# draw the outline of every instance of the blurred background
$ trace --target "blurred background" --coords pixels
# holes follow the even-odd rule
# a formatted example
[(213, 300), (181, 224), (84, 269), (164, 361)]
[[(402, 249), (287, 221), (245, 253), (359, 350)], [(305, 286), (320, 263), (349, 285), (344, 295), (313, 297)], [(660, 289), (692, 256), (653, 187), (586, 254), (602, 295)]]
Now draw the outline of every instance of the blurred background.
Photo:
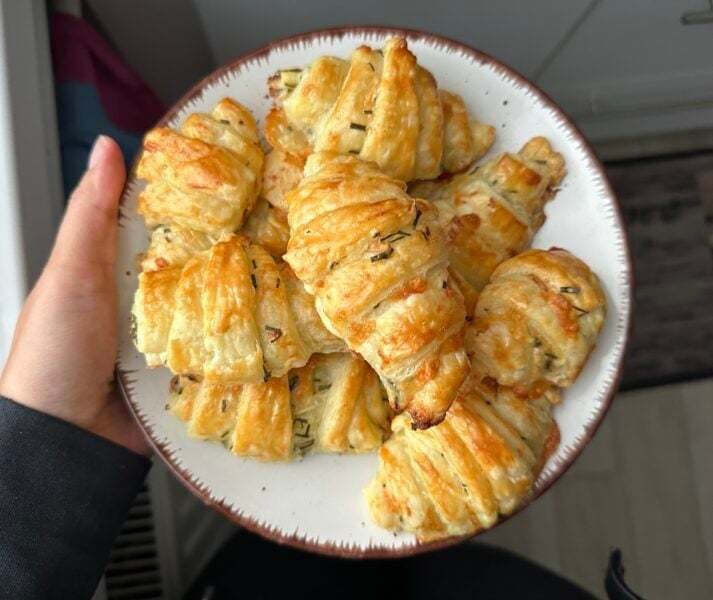
[[(603, 577), (610, 548), (622, 548), (630, 585), (646, 598), (713, 598), (713, 476), (713, 358), (713, 5), (705, 0), (514, 0), (490, 3), (470, 0), (410, 1), (268, 0), (250, 3), (240, 0), (58, 0), (54, 2), (0, 0), (0, 282), (0, 366), (6, 355), (18, 308), (45, 260), (69, 190), (82, 168), (92, 140), (101, 131), (119, 138), (127, 156), (137, 149), (142, 133), (193, 84), (217, 66), (280, 37), (325, 27), (358, 24), (390, 25), (434, 32), (465, 42), (511, 65), (544, 89), (574, 118), (604, 161), (625, 215), (636, 273), (635, 320), (620, 394), (599, 433), (574, 467), (532, 507), (478, 540), (513, 550), (572, 579), (598, 597), (603, 597)], [(112, 599), (179, 598), (218, 546), (234, 532), (234, 527), (199, 504), (157, 463), (117, 543), (99, 597)]]

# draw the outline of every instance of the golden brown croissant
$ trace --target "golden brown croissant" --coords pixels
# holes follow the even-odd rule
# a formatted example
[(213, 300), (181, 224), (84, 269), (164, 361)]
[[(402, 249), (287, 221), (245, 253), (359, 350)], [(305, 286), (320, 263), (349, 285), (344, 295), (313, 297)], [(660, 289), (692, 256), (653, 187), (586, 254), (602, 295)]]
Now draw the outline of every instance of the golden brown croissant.
[(295, 452), (304, 454), (310, 452), (367, 452), (377, 449), (381, 444), (388, 429), (390, 414), (388, 403), (377, 376), (364, 360), (350, 353), (314, 355), (305, 366), (291, 371), (289, 379), (292, 400)]
[(257, 126), (250, 112), (237, 102), (227, 98), (220, 101), (209, 114), (195, 113), (186, 118), (178, 131), (163, 127), (151, 130), (144, 138), (142, 154), (137, 169), (137, 176), (147, 180), (148, 185), (139, 197), (138, 212), (144, 216), (148, 227), (152, 228), (159, 225), (177, 225), (203, 232), (215, 234), (237, 230), (254, 204), (260, 188), (264, 156), (259, 144)]
[(158, 227), (152, 232), (148, 249), (140, 258), (143, 272), (139, 276), (139, 283), (132, 313), (132, 328), (137, 347), (144, 353), (149, 367), (157, 367), (165, 364), (167, 355), (166, 346), (172, 322), (176, 291), (183, 267), (193, 256), (210, 248), (213, 242), (207, 234), (183, 227), (176, 225)]
[(513, 386), (519, 393), (536, 395), (551, 384), (565, 388), (573, 383), (594, 346), (606, 314), (606, 302), (600, 282), (586, 264), (565, 250), (553, 248), (548, 251), (530, 250), (504, 262), (494, 272), (490, 282), (483, 290), (477, 304), (474, 321), (468, 333), (468, 348), (476, 364), (502, 385)]
[(189, 436), (222, 442), (236, 454), (268, 460), (283, 460), (295, 455), (323, 452), (357, 453), (375, 450), (380, 446), (388, 428), (390, 412), (377, 376), (360, 357), (347, 353), (314, 355), (305, 366), (291, 371), (288, 378), (272, 378), (268, 382), (243, 385), (233, 384), (208, 384), (193, 376), (175, 376), (171, 382), (168, 408), (187, 424)]
[(207, 234), (180, 226), (166, 226), (157, 227), (151, 234), (149, 247), (142, 257), (141, 264), (142, 271), (156, 271), (169, 268), (183, 267), (192, 256), (209, 248), (215, 242)]
[(365, 490), (365, 496), (371, 516), (378, 525), (391, 530), (412, 532), (423, 540), (471, 534), (494, 525), (501, 515), (508, 515), (518, 508), (527, 497), (546, 459), (559, 444), (559, 431), (552, 417), (550, 404), (544, 397), (526, 401), (509, 390), (473, 375), (442, 423), (425, 431), (413, 430), (403, 416), (396, 417), (392, 424), (393, 434), (380, 449), (378, 473)]
[(314, 307), (312, 298), (307, 294), (286, 265), (278, 265), (267, 251), (239, 236), (231, 236), (194, 256), (181, 268), (174, 267), (140, 274), (133, 312), (136, 328), (136, 347), (146, 355), (150, 367), (165, 362), (174, 373), (197, 375), (212, 383), (251, 383), (286, 374), (289, 369), (304, 365), (313, 352), (342, 350), (343, 344), (324, 329)]
[(266, 382), (242, 385), (232, 384), (207, 384), (192, 376), (175, 376), (171, 382), (168, 408), (181, 419), (187, 422), (188, 434), (194, 437), (222, 442), (236, 455), (253, 457), (262, 460), (286, 460), (292, 456), (292, 413), (290, 405), (290, 396), (286, 377), (273, 378)]
[(254, 243), (264, 247), (273, 257), (280, 257), (286, 252), (289, 235), (289, 227), (286, 212), (274, 206), (262, 197), (249, 215), (245, 224), (240, 232)]
[(530, 245), (534, 235), (545, 221), (544, 207), (565, 175), (564, 158), (556, 152), (545, 138), (535, 137), (526, 143), (518, 154), (505, 153), (484, 164), (445, 181), (415, 183), (410, 190), (411, 195), (432, 200), (438, 208), (440, 221), (447, 233), (451, 270), (466, 298), (468, 311), (472, 312), (478, 294), (487, 283), (493, 271), (501, 262), (521, 252)]
[(270, 93), (280, 104), (267, 115), (266, 136), (271, 145), (289, 154), (305, 157), (312, 152), (330, 152), (355, 155), (378, 164), (384, 173), (404, 181), (435, 178), (443, 171), (454, 172), (462, 169), (485, 154), (494, 140), (494, 128), (471, 120), (462, 99), (455, 94), (439, 91), (432, 75), (418, 64), (403, 38), (391, 38), (380, 51), (363, 46), (356, 49), (348, 61), (332, 57), (320, 57), (307, 68), (283, 70), (270, 80)]
[[(302, 163), (294, 158), (277, 151), (271, 151), (265, 158), (264, 184), (262, 194), (248, 216), (240, 232), (253, 242), (262, 246), (276, 257), (280, 257), (285, 253), (289, 236), (289, 227), (287, 222), (285, 194), (295, 186), (302, 174)], [(183, 266), (194, 254), (207, 249), (216, 241), (211, 235), (178, 225), (169, 226), (163, 225), (158, 227), (152, 232), (150, 245), (142, 260), (141, 266), (143, 271), (152, 271), (174, 266)]]
[(430, 203), (410, 198), (404, 191), (404, 184), (381, 173), (375, 165), (350, 156), (316, 153), (307, 160), (304, 177), (298, 187), (288, 194), (291, 237), (285, 259), (315, 298), (317, 310), (328, 328), (339, 335), (350, 348), (361, 354), (381, 377), (395, 411), (407, 410), (418, 427), (427, 427), (441, 421), (469, 369), (462, 336), (465, 314), (462, 296), (449, 283), (443, 232), (437, 222), (437, 212)]

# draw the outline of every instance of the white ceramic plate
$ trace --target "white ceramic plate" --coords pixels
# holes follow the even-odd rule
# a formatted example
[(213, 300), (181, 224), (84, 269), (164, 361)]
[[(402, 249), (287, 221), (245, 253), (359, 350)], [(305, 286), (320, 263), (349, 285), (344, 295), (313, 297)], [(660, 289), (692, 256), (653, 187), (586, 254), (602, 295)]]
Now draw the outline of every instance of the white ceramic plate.
[[(175, 127), (189, 112), (209, 110), (221, 97), (230, 96), (247, 105), (261, 123), (270, 106), (265, 80), (278, 69), (306, 65), (319, 55), (330, 54), (346, 58), (356, 46), (365, 43), (379, 48), (390, 35), (404, 34), (420, 63), (435, 75), (441, 87), (461, 94), (470, 110), (481, 121), (495, 125), (498, 133), (491, 154), (516, 150), (533, 135), (545, 135), (566, 159), (568, 174), (558, 195), (547, 207), (547, 222), (535, 239), (536, 248), (563, 247), (585, 260), (602, 280), (608, 299), (609, 314), (597, 347), (576, 384), (565, 392), (565, 400), (554, 412), (561, 431), (561, 445), (542, 470), (532, 497), (536, 498), (564, 472), (588, 442), (605, 414), (618, 383), (630, 320), (631, 264), (619, 208), (599, 162), (577, 129), (548, 97), (511, 69), (488, 56), (451, 40), (423, 33), (369, 27), (322, 31), (282, 40), (224, 66), (202, 81), (172, 108), (162, 122)], [(136, 211), (136, 199), (143, 185), (131, 176), (123, 198), (118, 266), (121, 330), (118, 369), (123, 392), (158, 453), (189, 489), (233, 520), (268, 537), (303, 548), (347, 556), (404, 555), (454, 542), (450, 540), (420, 545), (412, 535), (387, 533), (370, 523), (361, 491), (376, 471), (377, 456), (320, 455), (284, 464), (272, 464), (237, 458), (218, 445), (188, 438), (184, 424), (164, 409), (170, 376), (166, 369), (149, 370), (129, 337), (129, 314), (136, 283), (136, 254), (146, 249), (148, 234)]]

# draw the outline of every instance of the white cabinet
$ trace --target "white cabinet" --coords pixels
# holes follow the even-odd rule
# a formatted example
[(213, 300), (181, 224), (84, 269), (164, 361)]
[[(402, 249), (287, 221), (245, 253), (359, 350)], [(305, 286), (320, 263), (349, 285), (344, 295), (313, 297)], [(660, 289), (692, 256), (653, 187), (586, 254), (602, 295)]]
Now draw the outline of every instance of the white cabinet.
[(713, 23), (684, 26), (681, 22), (681, 15), (688, 10), (706, 8), (706, 0), (682, 0), (674, 1), (631, 0), (621, 1), (606, 0), (594, 2), (593, 8), (576, 32), (557, 54), (537, 82), (563, 105), (593, 138), (632, 137), (713, 126)]

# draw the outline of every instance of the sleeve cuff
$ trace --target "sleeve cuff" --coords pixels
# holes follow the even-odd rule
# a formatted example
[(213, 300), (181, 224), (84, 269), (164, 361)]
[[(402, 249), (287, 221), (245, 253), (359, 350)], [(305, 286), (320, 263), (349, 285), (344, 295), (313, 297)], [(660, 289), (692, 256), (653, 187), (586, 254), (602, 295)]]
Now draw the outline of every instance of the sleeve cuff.
[(145, 457), (67, 422), (0, 397), (0, 507), (0, 581), (10, 585), (13, 592), (9, 597), (44, 598), (90, 597), (102, 573), (114, 540), (151, 464)]

